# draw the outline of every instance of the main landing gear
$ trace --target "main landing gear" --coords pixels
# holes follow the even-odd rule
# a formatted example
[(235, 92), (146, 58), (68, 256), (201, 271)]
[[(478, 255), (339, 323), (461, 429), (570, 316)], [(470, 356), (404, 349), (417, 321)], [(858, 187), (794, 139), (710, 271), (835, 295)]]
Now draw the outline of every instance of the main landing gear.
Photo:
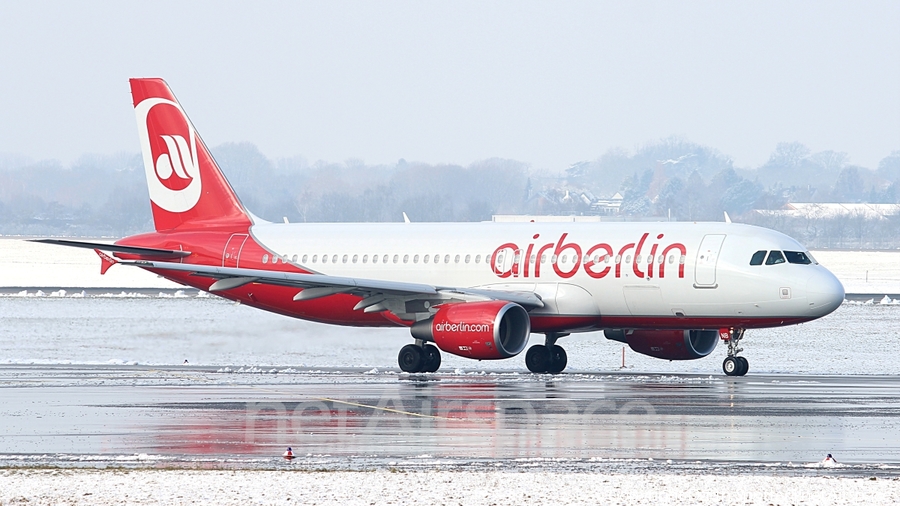
[(723, 337), (728, 346), (728, 355), (723, 362), (723, 370), (726, 375), (731, 376), (742, 376), (746, 375), (749, 369), (749, 364), (747, 358), (736, 355), (744, 349), (738, 347), (739, 343), (743, 336), (744, 329), (733, 329), (727, 338)]
[(439, 368), (441, 364), (441, 356), (438, 348), (430, 344), (426, 345), (424, 341), (416, 339), (415, 344), (405, 345), (400, 351), (398, 357), (398, 362), (402, 371), (410, 373), (432, 372), (436, 372)]
[(559, 333), (546, 333), (545, 345), (537, 345), (533, 346), (526, 351), (525, 361), (527, 368), (534, 373), (558, 373), (563, 371), (567, 364), (567, 354), (563, 348), (555, 344), (558, 338), (568, 335)]

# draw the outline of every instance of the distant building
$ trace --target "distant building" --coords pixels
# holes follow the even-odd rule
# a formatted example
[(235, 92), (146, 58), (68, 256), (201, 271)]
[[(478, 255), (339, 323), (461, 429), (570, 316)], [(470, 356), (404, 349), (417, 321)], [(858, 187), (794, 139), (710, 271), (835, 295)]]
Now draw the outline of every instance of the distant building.
[(562, 216), (540, 215), (492, 215), (492, 222), (519, 222), (523, 223), (532, 222), (596, 222), (604, 221), (601, 216)]
[(611, 198), (607, 199), (594, 198), (590, 205), (592, 214), (599, 215), (604, 215), (608, 216), (613, 215), (618, 215), (622, 203), (625, 198), (617, 191)]
[(765, 216), (781, 216), (799, 218), (806, 218), (827, 219), (845, 216), (850, 217), (861, 217), (868, 219), (882, 220), (889, 216), (900, 215), (900, 204), (877, 204), (855, 203), (798, 203), (787, 203), (781, 210), (754, 210), (755, 213)]

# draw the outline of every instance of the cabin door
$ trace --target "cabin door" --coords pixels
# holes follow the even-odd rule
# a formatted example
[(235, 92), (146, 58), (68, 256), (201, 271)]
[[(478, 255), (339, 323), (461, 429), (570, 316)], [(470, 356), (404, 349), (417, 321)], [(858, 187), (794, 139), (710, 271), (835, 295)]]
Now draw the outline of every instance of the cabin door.
[(716, 288), (716, 265), (723, 242), (726, 236), (725, 234), (707, 234), (702, 240), (697, 256), (695, 264), (695, 275), (694, 288)]
[(223, 251), (223, 256), (222, 267), (228, 267), (237, 268), (240, 254), (243, 246), (245, 242), (248, 238), (248, 234), (233, 234), (229, 239)]

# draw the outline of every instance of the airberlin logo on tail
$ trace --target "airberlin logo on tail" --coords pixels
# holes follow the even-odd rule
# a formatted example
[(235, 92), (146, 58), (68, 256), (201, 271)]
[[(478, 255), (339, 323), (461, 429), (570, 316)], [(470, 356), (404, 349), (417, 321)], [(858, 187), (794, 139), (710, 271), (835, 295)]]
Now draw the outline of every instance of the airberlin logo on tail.
[(144, 100), (136, 105), (135, 109), (150, 198), (153, 203), (164, 210), (175, 213), (188, 211), (196, 205), (201, 195), (201, 179), (197, 151), (197, 139), (195, 131), (178, 103), (164, 98), (155, 97)]

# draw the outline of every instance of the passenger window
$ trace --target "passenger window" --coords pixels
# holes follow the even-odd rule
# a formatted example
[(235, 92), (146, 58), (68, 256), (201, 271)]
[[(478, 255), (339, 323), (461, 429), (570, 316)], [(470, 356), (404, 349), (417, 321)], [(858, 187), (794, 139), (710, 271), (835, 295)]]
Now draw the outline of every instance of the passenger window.
[(773, 265), (778, 264), (785, 263), (785, 258), (781, 251), (774, 250), (770, 252), (768, 257), (765, 263), (767, 265)]
[(352, 263), (357, 263), (358, 259), (358, 255), (353, 255), (352, 259)]
[(450, 255), (445, 255), (444, 258), (444, 263), (450, 263)]
[(308, 255), (303, 255), (302, 259), (302, 263), (307, 263), (308, 257)]
[[(332, 256), (332, 263), (338, 263), (338, 254), (337, 256), (336, 254)], [(346, 262), (346, 257), (345, 260)]]
[(802, 264), (806, 265), (812, 263), (811, 259), (803, 252), (788, 251), (784, 251), (784, 254), (788, 262), (794, 264)]
[(767, 251), (761, 250), (754, 253), (751, 258), (750, 263), (751, 266), (755, 266), (762, 265), (766, 255)]
[(312, 263), (317, 263), (317, 261), (318, 255), (313, 255), (312, 258)]
[(471, 257), (471, 255), (466, 255), (465, 258), (465, 263), (470, 263)]
[(454, 263), (457, 263), (457, 265), (460, 261), (460, 255), (456, 255), (454, 259)]
[[(475, 259), (475, 263), (478, 264), (480, 263), (481, 259), (481, 255), (476, 255)], [(533, 260), (533, 256), (532, 254), (532, 258)]]
[(262, 263), (264, 264), (268, 263), (269, 256), (267, 255), (269, 254), (264, 254), (262, 257)]
[(419, 255), (414, 255), (413, 259), (413, 263), (418, 263), (419, 261)]
[(362, 261), (365, 265), (368, 261), (368, 255), (363, 255), (362, 260)]
[(403, 262), (404, 264), (408, 263), (409, 259), (409, 255), (408, 254), (403, 256)]

